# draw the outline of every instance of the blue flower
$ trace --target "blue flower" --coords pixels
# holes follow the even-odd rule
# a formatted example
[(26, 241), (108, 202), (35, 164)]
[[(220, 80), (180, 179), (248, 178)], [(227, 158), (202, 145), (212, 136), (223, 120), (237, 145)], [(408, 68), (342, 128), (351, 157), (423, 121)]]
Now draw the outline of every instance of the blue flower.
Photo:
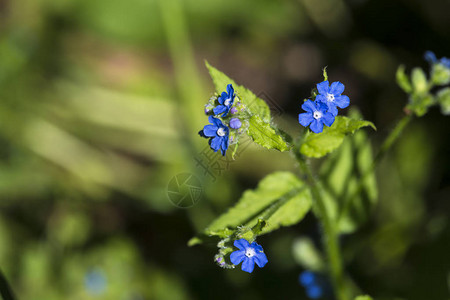
[(323, 103), (318, 101), (314, 102), (310, 100), (306, 100), (303, 104), (301, 108), (307, 112), (299, 114), (299, 123), (304, 127), (310, 126), (310, 129), (315, 133), (319, 133), (323, 131), (323, 126), (324, 124), (330, 127), (333, 123), (336, 117), (331, 112), (327, 111), (327, 105)]
[(324, 293), (324, 290), (322, 286), (323, 283), (321, 278), (315, 273), (310, 271), (305, 271), (300, 274), (299, 279), (300, 284), (305, 287), (306, 292), (307, 296), (311, 299), (318, 299), (322, 297)]
[(221, 120), (210, 115), (208, 119), (212, 125), (207, 125), (198, 133), (203, 137), (210, 138), (209, 143), (212, 150), (216, 152), (220, 149), (223, 156), (225, 156), (227, 150), (229, 145), (229, 128), (223, 124)]
[(213, 111), (215, 115), (219, 115), (222, 114), (222, 117), (226, 117), (230, 110), (233, 104), (235, 97), (234, 89), (232, 86), (232, 84), (228, 84), (227, 87), (227, 92), (222, 92), (221, 96), (218, 97), (219, 105), (214, 108)]
[(254, 242), (250, 244), (247, 240), (244, 239), (234, 240), (234, 246), (240, 249), (231, 253), (230, 258), (231, 262), (235, 265), (237, 265), (243, 261), (241, 268), (244, 272), (252, 273), (254, 269), (255, 262), (261, 269), (265, 266), (268, 260), (265, 254), (264, 254), (262, 246)]
[(316, 101), (325, 103), (327, 105), (329, 113), (330, 111), (335, 117), (338, 113), (337, 107), (341, 108), (345, 108), (349, 106), (350, 101), (349, 96), (341, 95), (345, 88), (343, 84), (338, 81), (334, 82), (329, 86), (329, 81), (324, 81), (316, 85), (319, 93), (316, 97)]
[(318, 285), (312, 285), (307, 287), (306, 288), (306, 292), (307, 296), (311, 299), (319, 299), (323, 294), (323, 289)]
[(431, 65), (436, 64), (441, 64), (447, 68), (450, 68), (450, 59), (446, 57), (442, 57), (442, 58), (438, 60), (435, 54), (431, 51), (426, 51), (424, 55), (425, 60), (427, 60)]

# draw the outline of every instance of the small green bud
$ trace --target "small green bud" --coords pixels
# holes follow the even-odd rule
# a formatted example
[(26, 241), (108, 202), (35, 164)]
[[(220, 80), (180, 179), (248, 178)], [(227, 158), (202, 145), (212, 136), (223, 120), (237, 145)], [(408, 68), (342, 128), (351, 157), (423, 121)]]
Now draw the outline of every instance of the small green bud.
[(440, 105), (441, 109), (441, 112), (445, 115), (450, 115), (450, 87), (449, 89), (448, 87), (441, 90), (437, 93), (437, 100)]

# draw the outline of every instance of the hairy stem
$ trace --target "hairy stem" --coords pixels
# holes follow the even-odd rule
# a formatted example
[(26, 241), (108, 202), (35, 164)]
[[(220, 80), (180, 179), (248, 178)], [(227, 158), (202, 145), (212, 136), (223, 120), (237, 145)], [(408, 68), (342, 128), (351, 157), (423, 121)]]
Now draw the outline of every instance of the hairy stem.
[(313, 197), (314, 209), (323, 227), (324, 234), (323, 241), (327, 256), (329, 265), (329, 270), (331, 275), (332, 281), (337, 300), (348, 300), (348, 293), (344, 279), (342, 258), (339, 246), (337, 227), (334, 221), (327, 212), (326, 207), (320, 192), (315, 178), (309, 166), (305, 160), (301, 155), (298, 148), (295, 146), (294, 151), (301, 170), (307, 177), (308, 182), (311, 188), (312, 195)]

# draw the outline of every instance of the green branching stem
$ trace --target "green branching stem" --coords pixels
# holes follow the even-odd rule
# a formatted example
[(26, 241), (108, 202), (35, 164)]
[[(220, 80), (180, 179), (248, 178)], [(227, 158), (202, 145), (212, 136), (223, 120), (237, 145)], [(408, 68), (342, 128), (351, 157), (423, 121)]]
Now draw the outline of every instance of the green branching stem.
[(327, 256), (334, 289), (338, 300), (347, 300), (349, 299), (345, 281), (344, 278), (342, 258), (339, 247), (337, 226), (327, 212), (325, 204), (320, 192), (315, 178), (308, 164), (305, 159), (300, 153), (299, 147), (295, 147), (293, 151), (297, 160), (299, 163), (301, 171), (307, 176), (307, 181), (310, 186), (313, 199), (314, 210), (323, 227), (324, 234), (323, 241)]
[(404, 130), (411, 121), (413, 117), (412, 114), (409, 114), (400, 119), (394, 128), (386, 138), (375, 157), (370, 167), (360, 176), (357, 187), (351, 195), (345, 199), (337, 218), (339, 223), (340, 218), (346, 214), (348, 210), (351, 206), (354, 200), (361, 192), (364, 187), (365, 182), (368, 177), (375, 169), (379, 162), (390, 149), (393, 145), (398, 139), (401, 135)]

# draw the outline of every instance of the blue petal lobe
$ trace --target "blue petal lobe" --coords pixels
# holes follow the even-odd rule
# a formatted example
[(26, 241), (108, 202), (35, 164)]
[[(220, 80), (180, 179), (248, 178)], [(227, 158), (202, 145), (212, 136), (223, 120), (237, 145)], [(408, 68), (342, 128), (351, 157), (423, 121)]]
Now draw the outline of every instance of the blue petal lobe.
[(301, 107), (302, 107), (303, 110), (310, 112), (312, 112), (316, 110), (316, 106), (314, 102), (310, 100), (308, 100), (304, 102)]
[(327, 102), (327, 99), (325, 95), (320, 95), (320, 94), (316, 96), (315, 100), (316, 102), (325, 103)]
[(334, 122), (335, 121), (335, 117), (332, 113), (328, 112), (326, 112), (322, 117), (323, 122), (326, 126), (330, 127)]
[(257, 252), (254, 257), (255, 259), (256, 264), (261, 268), (262, 268), (267, 264), (268, 260), (265, 254), (266, 253), (261, 252)]
[(310, 128), (314, 133), (319, 133), (323, 131), (323, 123), (319, 120), (316, 119), (311, 123)]
[(221, 150), (222, 155), (225, 156), (226, 152), (226, 151), (228, 148), (228, 136), (224, 136), (222, 139)]
[(348, 96), (342, 95), (343, 96), (336, 97), (334, 102), (335, 102), (337, 106), (341, 108), (345, 108), (349, 106), (350, 102), (350, 100)]
[(232, 86), (232, 84), (228, 84), (227, 87), (227, 92), (229, 97), (233, 98), (234, 90)]
[(218, 127), (215, 125), (206, 125), (205, 127), (204, 125), (203, 134), (207, 137), (213, 137), (217, 135), (217, 133)]
[(338, 112), (338, 110), (335, 104), (330, 102), (328, 104), (328, 112), (332, 114), (333, 116), (337, 116)]
[(254, 249), (256, 250), (254, 251), (261, 252), (263, 251), (263, 247), (255, 242), (254, 242), (250, 244), (250, 248), (251, 247)]
[(312, 285), (315, 281), (316, 276), (313, 272), (307, 271), (305, 271), (300, 274), (299, 279), (300, 284), (306, 287)]
[(317, 85), (317, 89), (319, 93), (319, 94), (326, 95), (329, 91), (329, 83), (328, 81), (324, 81), (318, 84)]
[(437, 62), (437, 59), (435, 55), (432, 51), (426, 51), (424, 55), (425, 60), (426, 60), (431, 64), (433, 64)]
[(253, 272), (254, 268), (254, 261), (253, 257), (249, 257), (245, 258), (242, 264), (241, 269), (246, 272), (251, 273)]
[(343, 90), (344, 92), (345, 87), (341, 82), (337, 81), (338, 82), (334, 82), (331, 84), (329, 92), (335, 95), (336, 96), (342, 94)]
[(221, 138), (217, 136), (213, 138), (212, 138), (210, 146), (211, 146), (211, 147), (215, 152), (219, 150), (221, 143)]
[(240, 240), (235, 240), (234, 242), (234, 246), (241, 250), (246, 250), (244, 249), (250, 246), (249, 242), (245, 239), (238, 239)]
[(243, 261), (246, 256), (245, 255), (245, 250), (238, 250), (231, 253), (230, 258), (231, 262), (235, 265), (237, 265)]
[(299, 122), (302, 126), (307, 127), (314, 119), (312, 115), (312, 113), (306, 112), (308, 113), (303, 113), (299, 114)]
[(217, 115), (218, 115), (226, 111), (227, 109), (227, 107), (223, 105), (219, 105), (213, 109), (214, 114)]
[(317, 285), (314, 284), (306, 288), (306, 292), (308, 297), (312, 299), (319, 299), (322, 295), (323, 292), (321, 287)]

